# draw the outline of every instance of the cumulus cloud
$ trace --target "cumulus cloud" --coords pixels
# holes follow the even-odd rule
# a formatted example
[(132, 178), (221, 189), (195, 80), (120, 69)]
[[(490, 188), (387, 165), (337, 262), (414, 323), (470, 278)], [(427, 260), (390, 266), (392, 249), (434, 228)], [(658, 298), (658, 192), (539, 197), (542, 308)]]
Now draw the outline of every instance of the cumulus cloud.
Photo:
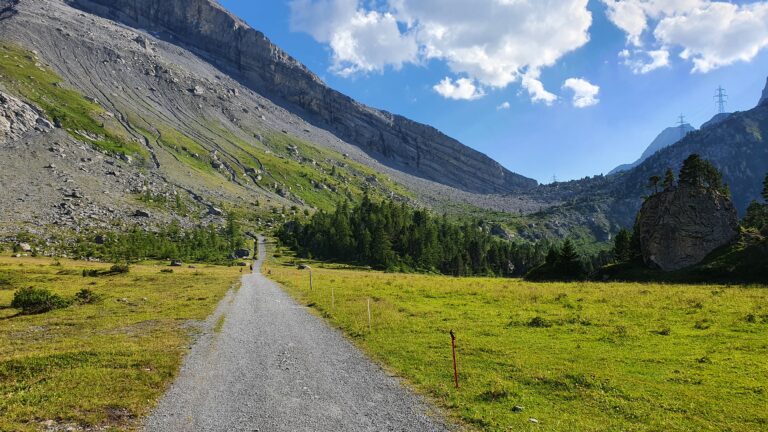
[(485, 94), (482, 89), (477, 88), (472, 79), (462, 78), (458, 79), (454, 82), (450, 77), (446, 77), (432, 88), (436, 91), (436, 92), (447, 99), (462, 100), (473, 100), (483, 97)]
[[(627, 35), (628, 44), (638, 48), (637, 53), (651, 57), (651, 62), (635, 59), (627, 63), (635, 72), (644, 73), (668, 65), (670, 48), (679, 49), (679, 57), (693, 64), (692, 71), (702, 73), (740, 61), (750, 62), (763, 48), (768, 47), (768, 1), (763, 0), (745, 4), (735, 4), (723, 1), (701, 0), (603, 0), (607, 7), (608, 18)], [(650, 43), (655, 49), (641, 50), (645, 43)]]
[(573, 91), (573, 96), (572, 103), (574, 107), (580, 108), (584, 108), (596, 105), (599, 103), (598, 95), (601, 87), (592, 84), (587, 80), (580, 78), (569, 78), (564, 83), (563, 88)]
[(293, 0), (290, 5), (292, 11), (290, 28), (307, 32), (320, 42), (329, 44), (333, 52), (333, 64), (332, 71), (342, 76), (347, 76), (360, 72), (380, 72), (388, 65), (398, 70), (403, 64), (416, 61), (419, 49), (413, 34), (401, 33), (396, 19), (392, 14), (358, 9), (356, 0), (323, 0), (319, 1), (301, 0)]
[(522, 76), (522, 87), (527, 90), (533, 102), (542, 102), (548, 105), (550, 105), (557, 100), (557, 96), (545, 89), (542, 82), (538, 78), (538, 73), (529, 73)]
[(619, 56), (624, 59), (623, 63), (631, 69), (636, 74), (645, 74), (657, 69), (669, 66), (669, 60), (670, 54), (668, 50), (664, 49), (643, 51), (645, 50), (635, 50), (633, 53), (625, 49), (620, 52)]
[(557, 98), (545, 89), (539, 78), (540, 71), (555, 64), (566, 54), (588, 43), (592, 17), (587, 8), (588, 0), (382, 0), (374, 1), (352, 0), (293, 0), (291, 4), (292, 16), (292, 29), (307, 32), (320, 42), (328, 44), (333, 52), (333, 71), (341, 74), (380, 71), (389, 66), (397, 68), (407, 63), (421, 63), (431, 60), (444, 61), (456, 76), (467, 77), (448, 82), (444, 80), (436, 85), (450, 95), (456, 94), (450, 90), (464, 79), (468, 79), (475, 88), (473, 95), (484, 94), (483, 89), (503, 88), (519, 80), (533, 100), (551, 103)]
[(511, 108), (511, 104), (507, 101), (506, 101), (502, 103), (496, 108), (499, 111), (504, 110), (508, 110)]

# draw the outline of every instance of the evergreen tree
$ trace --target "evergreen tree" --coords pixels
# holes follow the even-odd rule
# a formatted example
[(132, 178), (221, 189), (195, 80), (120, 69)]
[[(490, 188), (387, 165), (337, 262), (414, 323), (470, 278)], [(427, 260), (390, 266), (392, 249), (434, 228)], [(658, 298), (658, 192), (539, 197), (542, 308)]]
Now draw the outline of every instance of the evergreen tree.
[(753, 200), (748, 207), (744, 218), (742, 221), (742, 225), (746, 228), (754, 228), (758, 230), (761, 230), (768, 225), (768, 205), (763, 205)]
[(674, 185), (675, 181), (675, 177), (673, 172), (671, 168), (668, 168), (665, 174), (663, 184), (664, 189), (667, 190), (671, 189)]
[(709, 161), (701, 158), (698, 154), (691, 154), (684, 162), (679, 175), (679, 183), (691, 186), (703, 187), (717, 191), (729, 196), (729, 192), (722, 182), (722, 175), (718, 169)]
[(614, 257), (617, 262), (625, 262), (629, 261), (633, 258), (632, 245), (632, 235), (627, 229), (621, 229), (614, 239), (614, 246), (613, 251)]
[(649, 188), (653, 190), (655, 192), (653, 193), (658, 193), (658, 187), (660, 180), (661, 182), (661, 177), (657, 175), (652, 175), (654, 176), (649, 177)]
[(542, 261), (544, 253), (542, 247), (511, 243), (492, 236), (486, 232), (481, 221), (459, 223), (449, 220), (446, 216), (434, 217), (428, 211), (411, 209), (404, 203), (397, 204), (390, 201), (375, 203), (366, 195), (359, 204), (352, 206), (348, 203), (340, 203), (334, 213), (316, 212), (305, 224), (298, 220), (288, 222), (277, 232), (281, 243), (295, 250), (299, 256), (307, 257), (311, 255), (317, 259), (368, 265), (384, 269), (398, 268), (404, 270), (435, 271), (458, 276), (474, 275), (505, 276), (521, 275)]
[(767, 173), (763, 183), (763, 187), (761, 195), (766, 203), (768, 203), (768, 175)]

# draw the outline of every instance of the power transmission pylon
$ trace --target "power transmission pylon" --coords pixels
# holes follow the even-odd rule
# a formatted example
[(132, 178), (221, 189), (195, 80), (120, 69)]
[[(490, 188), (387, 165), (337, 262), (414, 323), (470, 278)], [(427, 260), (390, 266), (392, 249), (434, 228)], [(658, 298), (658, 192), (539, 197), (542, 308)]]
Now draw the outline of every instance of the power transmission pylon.
[(719, 86), (714, 97), (715, 100), (718, 106), (718, 113), (721, 114), (725, 113), (725, 106), (727, 103), (728, 96), (722, 86)]
[(680, 132), (681, 138), (685, 137), (686, 133), (686, 131), (685, 124), (686, 126), (685, 118), (683, 114), (682, 113), (679, 117), (679, 121), (678, 121)]

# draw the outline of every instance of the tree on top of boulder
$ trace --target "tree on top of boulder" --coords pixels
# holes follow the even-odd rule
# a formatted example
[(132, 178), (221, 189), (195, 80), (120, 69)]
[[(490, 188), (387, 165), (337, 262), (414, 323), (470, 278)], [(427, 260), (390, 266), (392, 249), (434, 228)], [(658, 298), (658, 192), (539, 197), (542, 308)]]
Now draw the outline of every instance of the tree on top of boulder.
[(768, 201), (768, 175), (767, 173), (764, 181), (763, 184), (763, 189), (761, 194), (763, 198), (767, 203)]
[(720, 192), (724, 195), (729, 196), (730, 194), (728, 188), (723, 183), (722, 175), (718, 169), (709, 161), (700, 157), (698, 154), (691, 154), (683, 163), (679, 176), (679, 184), (691, 186), (702, 187)]

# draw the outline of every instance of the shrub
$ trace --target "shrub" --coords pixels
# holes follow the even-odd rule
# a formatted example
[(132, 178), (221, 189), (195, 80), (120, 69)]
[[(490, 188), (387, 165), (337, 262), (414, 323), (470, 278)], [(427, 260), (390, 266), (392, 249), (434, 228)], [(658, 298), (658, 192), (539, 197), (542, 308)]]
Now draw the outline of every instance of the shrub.
[(552, 326), (552, 325), (549, 321), (542, 317), (538, 316), (536, 316), (529, 321), (527, 325), (530, 327), (539, 328), (547, 328)]
[(161, 269), (160, 272), (163, 273), (173, 273), (174, 271), (173, 269), (167, 268), (165, 269)]
[(11, 307), (22, 311), (22, 314), (35, 314), (47, 312), (55, 309), (64, 308), (69, 306), (69, 302), (60, 296), (46, 289), (39, 288), (27, 287), (19, 290), (15, 292)]
[(87, 288), (82, 288), (75, 296), (75, 301), (80, 304), (93, 304), (98, 302), (102, 298), (98, 294)]
[(129, 272), (130, 268), (128, 264), (114, 264), (110, 269), (109, 273), (116, 274), (124, 274)]
[(82, 274), (83, 277), (96, 277), (99, 275), (99, 271), (96, 269), (83, 269)]

